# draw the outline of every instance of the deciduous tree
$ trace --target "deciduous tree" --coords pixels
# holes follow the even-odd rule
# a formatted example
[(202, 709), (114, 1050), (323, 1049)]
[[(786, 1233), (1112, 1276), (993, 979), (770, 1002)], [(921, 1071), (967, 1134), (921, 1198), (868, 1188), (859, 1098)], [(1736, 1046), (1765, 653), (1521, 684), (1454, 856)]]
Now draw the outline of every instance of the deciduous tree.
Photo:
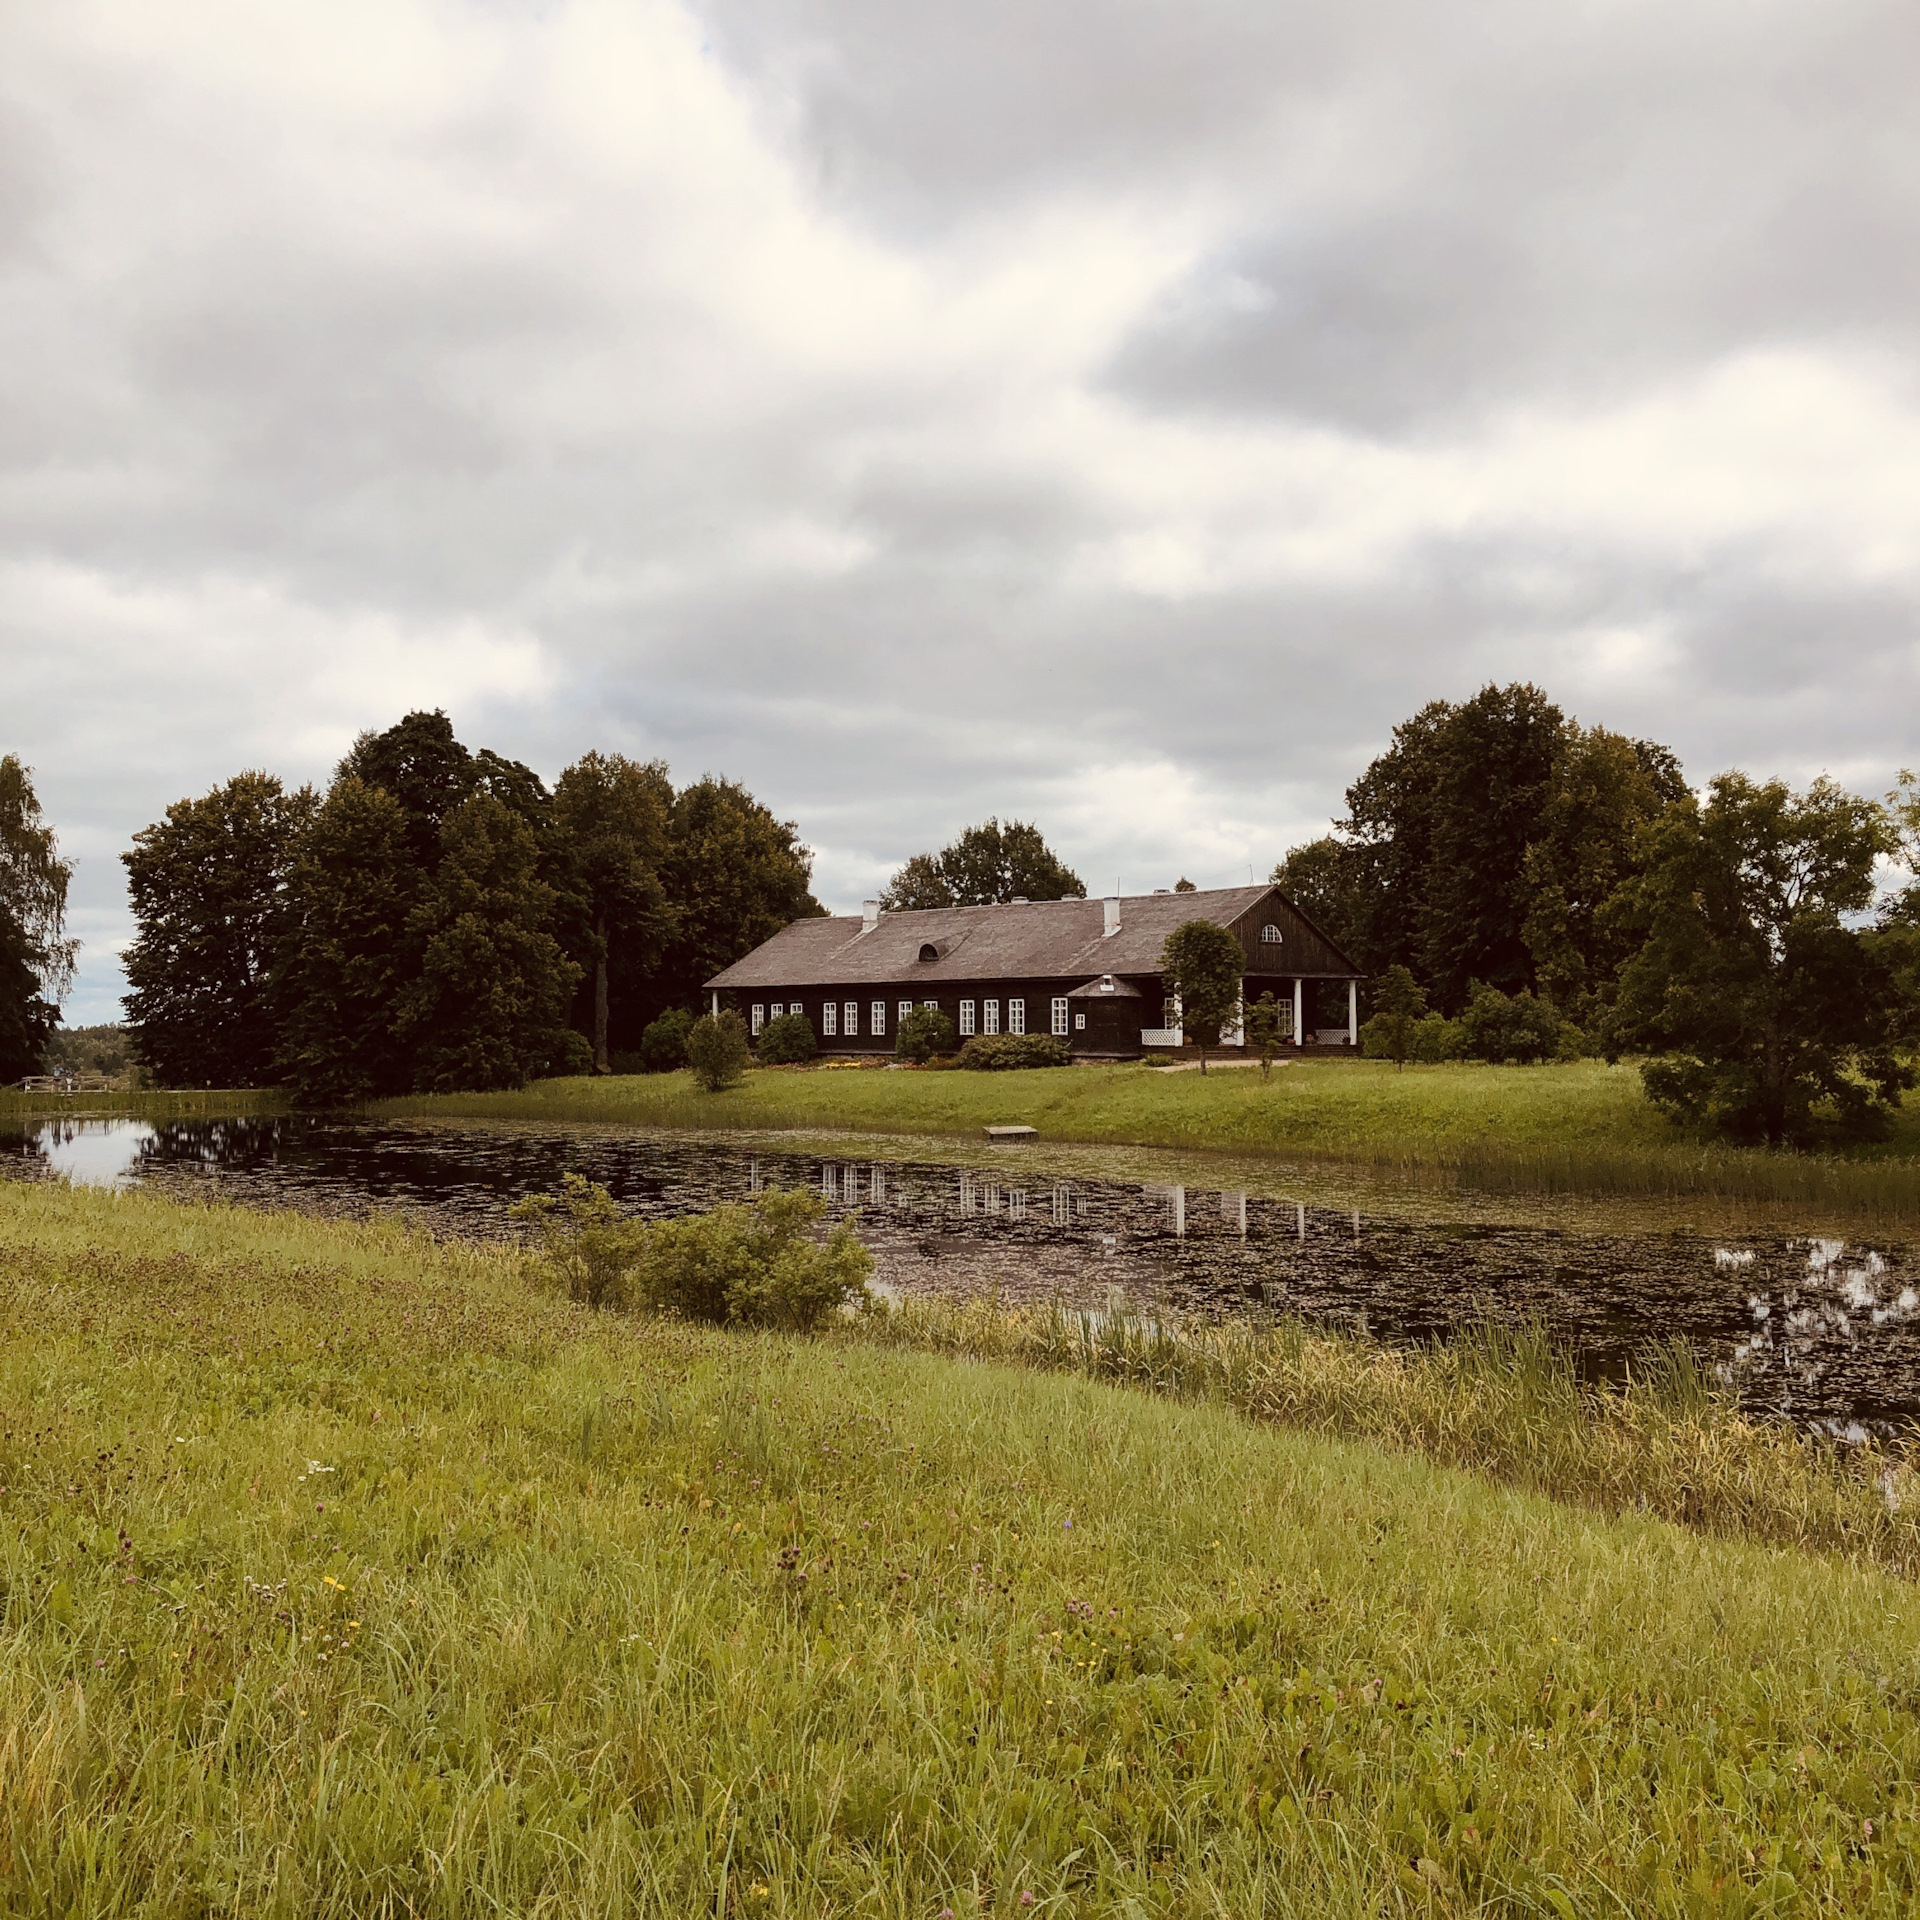
[(16, 1079), (42, 1070), (48, 1038), (59, 1019), (59, 1005), (71, 985), (77, 946), (63, 931), (71, 864), (60, 857), (54, 831), (44, 818), (28, 769), (12, 754), (0, 758), (0, 1080)]
[(1240, 1002), (1245, 957), (1237, 939), (1225, 928), (1210, 920), (1196, 919), (1177, 927), (1165, 940), (1160, 958), (1160, 971), (1165, 989), (1180, 998), (1184, 1033), (1200, 1050), (1201, 1072), (1205, 1075), (1207, 1050), (1218, 1045), (1222, 1029), (1230, 1023)]
[(1369, 1024), (1384, 1044), (1388, 1056), (1395, 1062), (1397, 1071), (1402, 1071), (1413, 1047), (1418, 1026), (1427, 1009), (1426, 995), (1406, 966), (1397, 963), (1386, 971), (1375, 991), (1375, 1016)]
[(586, 959), (593, 985), (592, 1036), (595, 1072), (609, 1073), (609, 961), (616, 945), (629, 950), (628, 973), (656, 974), (671, 922), (663, 879), (674, 794), (663, 763), (639, 764), (617, 754), (588, 753), (562, 773), (554, 790), (553, 811), (558, 869), (578, 903), (587, 936)]
[(1620, 890), (1605, 919), (1640, 943), (1622, 973), (1610, 1044), (1653, 1053), (1642, 1072), (1650, 1098), (1680, 1116), (1779, 1145), (1808, 1138), (1825, 1122), (1841, 1133), (1881, 1131), (1914, 1073), (1893, 1047), (1896, 991), (1889, 967), (1865, 935), (1847, 923), (1873, 900), (1875, 861), (1897, 844), (1885, 811), (1823, 777), (1800, 795), (1779, 781), (1756, 783), (1737, 770), (1714, 779), (1704, 806), (1690, 796), (1668, 808), (1648, 833), (1644, 871)]
[(993, 817), (963, 830), (954, 842), (937, 854), (918, 854), (905, 863), (879, 898), (885, 911), (935, 907), (1003, 904), (1017, 898), (1038, 902), (1086, 896), (1084, 884), (1047, 846), (1037, 826), (1016, 820), (1003, 824)]
[(199, 799), (176, 802), (161, 821), (136, 834), (132, 850), (122, 856), (138, 933), (124, 956), (127, 1018), (141, 1059), (165, 1085), (256, 1086), (272, 1080), (277, 1049), (273, 975), (287, 925), (289, 876), (318, 803), (310, 788), (287, 792), (276, 776), (248, 771)]

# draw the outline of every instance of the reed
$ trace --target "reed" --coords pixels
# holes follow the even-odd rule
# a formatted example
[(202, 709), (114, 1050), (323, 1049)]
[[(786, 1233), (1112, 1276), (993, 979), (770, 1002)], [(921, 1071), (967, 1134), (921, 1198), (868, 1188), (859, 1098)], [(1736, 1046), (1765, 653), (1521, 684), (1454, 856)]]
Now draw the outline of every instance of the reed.
[(154, 1120), (239, 1117), (287, 1112), (285, 1097), (273, 1089), (193, 1089), (71, 1093), (26, 1092), (16, 1088), (0, 1090), (0, 1121), (74, 1117), (124, 1116)]

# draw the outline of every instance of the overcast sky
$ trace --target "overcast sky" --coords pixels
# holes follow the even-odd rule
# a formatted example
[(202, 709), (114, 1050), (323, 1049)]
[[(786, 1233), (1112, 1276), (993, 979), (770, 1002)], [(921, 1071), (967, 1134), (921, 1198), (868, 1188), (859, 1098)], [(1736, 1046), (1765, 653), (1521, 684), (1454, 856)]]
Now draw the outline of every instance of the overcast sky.
[(251, 766), (318, 780), (357, 733), (422, 705), (549, 775), (591, 746), (741, 778), (817, 848), (816, 892), (848, 911), (904, 858), (990, 812), (1033, 818), (1094, 890), (1241, 882), (1324, 824), (1397, 719), (1491, 679), (1534, 678), (1580, 718), (1668, 741), (1697, 782), (1728, 764), (1802, 780), (1823, 768), (1871, 793), (1912, 760), (1919, 576), (1920, 12), (1891, 0), (1482, 4), (945, 0), (0, 0), (0, 747), (27, 758), (78, 871), (74, 925), (87, 944), (70, 1021), (113, 1017), (127, 920), (117, 854), (167, 803)]

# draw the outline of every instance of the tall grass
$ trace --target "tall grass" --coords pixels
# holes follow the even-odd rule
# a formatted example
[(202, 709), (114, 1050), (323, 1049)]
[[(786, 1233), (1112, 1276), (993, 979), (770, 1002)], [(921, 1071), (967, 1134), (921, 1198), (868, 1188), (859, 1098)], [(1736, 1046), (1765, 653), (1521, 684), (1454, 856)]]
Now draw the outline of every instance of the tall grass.
[(0, 1089), (0, 1121), (92, 1116), (123, 1115), (155, 1120), (187, 1118), (247, 1116), (287, 1111), (285, 1097), (273, 1089), (198, 1089), (71, 1093), (26, 1092), (16, 1089)]
[(1635, 1069), (1592, 1062), (1532, 1068), (1452, 1065), (1395, 1071), (1383, 1062), (1301, 1060), (1263, 1082), (1256, 1072), (1165, 1075), (1137, 1066), (997, 1074), (773, 1070), (750, 1073), (745, 1087), (720, 1095), (699, 1095), (686, 1075), (541, 1082), (521, 1093), (424, 1097), (380, 1105), (381, 1114), (612, 1123), (654, 1128), (846, 1129), (878, 1134), (972, 1136), (997, 1121), (1031, 1124), (1050, 1141), (1222, 1152), (1362, 1167), (1406, 1182), (1511, 1193), (1585, 1195), (1793, 1209), (1896, 1226), (1920, 1221), (1920, 1108), (1904, 1116), (1894, 1141), (1850, 1156), (1776, 1153), (1690, 1139), (1647, 1105)]
[(1848, 1556), (1908, 1576), (1920, 1571), (1920, 1480), (1903, 1449), (1839, 1448), (1775, 1422), (1750, 1420), (1684, 1344), (1652, 1350), (1623, 1390), (1595, 1390), (1582, 1383), (1571, 1352), (1539, 1328), (1474, 1327), (1449, 1343), (1414, 1350), (1382, 1348), (1361, 1335), (1309, 1328), (1296, 1318), (1169, 1323), (1051, 1309), (1008, 1311), (990, 1299), (965, 1303), (915, 1301), (862, 1324), (859, 1338), (931, 1352), (1067, 1372), (1186, 1401), (1221, 1404), (1265, 1425), (1401, 1449), (1523, 1489), (1613, 1512), (1641, 1512), (1737, 1539)]
[[(39, 1188), (0, 1189), (0, 1909), (46, 1915), (1018, 1915), (1909, 1914), (1920, 1899), (1920, 1590), (1866, 1563), (1706, 1536), (1632, 1511), (1609, 1518), (1335, 1434), (1401, 1405), (1384, 1427), (1433, 1446), (1488, 1393), (1541, 1444), (1590, 1413), (1536, 1357), (1491, 1347), (1416, 1388), (1282, 1329), (1296, 1432), (1254, 1426), (1221, 1401), (1251, 1395), (1272, 1354), (1063, 1322), (1025, 1335), (896, 1323), (817, 1343), (596, 1317), (528, 1290), (511, 1252), (423, 1243), (398, 1230)], [(1681, 1430), (1701, 1416), (1695, 1387), (1676, 1375), (1649, 1399)], [(1101, 1371), (1188, 1396), (1125, 1391)]]

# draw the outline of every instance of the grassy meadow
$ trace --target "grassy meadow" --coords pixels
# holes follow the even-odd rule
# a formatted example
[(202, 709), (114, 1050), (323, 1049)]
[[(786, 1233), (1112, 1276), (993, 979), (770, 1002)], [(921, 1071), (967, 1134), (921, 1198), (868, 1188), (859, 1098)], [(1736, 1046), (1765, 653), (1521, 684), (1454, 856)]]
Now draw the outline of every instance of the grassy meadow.
[(423, 1242), (399, 1230), (0, 1182), (0, 1911), (39, 1914), (1267, 1915), (1909, 1914), (1920, 1901), (1920, 1604), (1907, 1485), (1733, 1420), (1675, 1363), (1628, 1409), (1585, 1403), (1537, 1345), (1393, 1358), (1289, 1329), (1236, 1344), (973, 1314), (893, 1316), (807, 1342), (592, 1315), (534, 1290), (511, 1251)]
[(703, 1095), (686, 1074), (544, 1081), (518, 1093), (427, 1096), (380, 1104), (381, 1114), (616, 1123), (642, 1127), (846, 1130), (875, 1134), (979, 1136), (987, 1123), (1030, 1124), (1051, 1141), (1173, 1148), (1360, 1163), (1404, 1175), (1503, 1191), (1669, 1198), (1818, 1207), (1889, 1221), (1920, 1220), (1920, 1103), (1906, 1111), (1894, 1140), (1844, 1157), (1769, 1153), (1691, 1139), (1646, 1103), (1636, 1068), (1593, 1061), (1522, 1068), (1453, 1063), (1396, 1070), (1387, 1061), (1293, 1061), (1264, 1081), (1256, 1070), (1170, 1073), (1135, 1064), (1026, 1072), (864, 1071), (841, 1068), (750, 1070), (742, 1087)]

